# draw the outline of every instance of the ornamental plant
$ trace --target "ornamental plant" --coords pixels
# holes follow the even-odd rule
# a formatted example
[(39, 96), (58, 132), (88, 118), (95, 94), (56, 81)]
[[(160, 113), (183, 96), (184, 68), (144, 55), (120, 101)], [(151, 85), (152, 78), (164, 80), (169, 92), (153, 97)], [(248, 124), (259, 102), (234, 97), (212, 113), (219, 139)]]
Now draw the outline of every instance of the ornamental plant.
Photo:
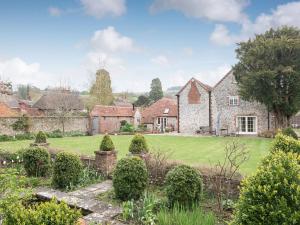
[(282, 134), (293, 138), (296, 140), (298, 140), (298, 136), (296, 132), (294, 131), (292, 127), (288, 127), (282, 130)]
[(149, 151), (148, 146), (145, 139), (143, 135), (139, 134), (136, 134), (133, 138), (129, 147), (129, 152), (133, 153), (131, 154), (136, 154), (147, 153)]
[(104, 135), (104, 136), (101, 143), (100, 147), (100, 151), (112, 151), (116, 148), (115, 147), (109, 135)]
[(199, 172), (195, 169), (189, 166), (185, 165), (179, 165), (174, 168), (167, 173), (165, 184), (166, 182), (166, 191), (168, 199), (171, 205), (178, 204), (184, 206), (191, 206), (198, 203), (200, 199), (202, 192), (202, 186), (203, 186), (201, 177)]
[(118, 162), (113, 175), (113, 185), (116, 197), (124, 201), (134, 199), (134, 200), (139, 199), (142, 195), (145, 189), (148, 182), (148, 174), (145, 163), (140, 158), (136, 157), (131, 157), (129, 158), (123, 158)]
[(300, 159), (298, 155), (291, 153), (287, 153), (279, 151), (269, 155), (263, 160), (256, 173), (243, 181), (240, 197), (237, 203), (234, 215), (233, 225), (248, 224), (262, 224), (266, 225), (283, 224), (299, 224), (300, 218), (300, 175), (300, 167), (299, 163)]
[(53, 175), (52, 182), (55, 187), (63, 189), (66, 189), (79, 184), (81, 176), (83, 172), (83, 167), (82, 163), (80, 159), (77, 155), (70, 153), (65, 152), (61, 152), (57, 154), (53, 167)]
[(300, 142), (291, 137), (281, 134), (283, 133), (278, 133), (275, 138), (272, 144), (271, 148), (271, 152), (281, 151), (286, 152), (286, 153), (291, 152), (295, 153), (300, 154)]
[(42, 131), (39, 131), (36, 137), (35, 142), (36, 144), (40, 144), (47, 143), (47, 138), (46, 134)]
[(28, 176), (44, 177), (49, 174), (51, 166), (50, 161), (50, 155), (48, 151), (44, 148), (38, 147), (30, 147), (26, 149), (25, 149), (23, 153), (24, 168)]

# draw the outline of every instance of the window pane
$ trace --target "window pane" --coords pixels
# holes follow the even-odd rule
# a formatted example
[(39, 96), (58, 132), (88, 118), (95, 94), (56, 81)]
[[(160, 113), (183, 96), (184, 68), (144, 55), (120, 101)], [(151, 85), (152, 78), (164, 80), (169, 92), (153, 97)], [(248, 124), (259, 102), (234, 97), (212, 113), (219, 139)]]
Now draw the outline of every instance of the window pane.
[(244, 117), (238, 117), (238, 127), (240, 132), (246, 132), (246, 118)]

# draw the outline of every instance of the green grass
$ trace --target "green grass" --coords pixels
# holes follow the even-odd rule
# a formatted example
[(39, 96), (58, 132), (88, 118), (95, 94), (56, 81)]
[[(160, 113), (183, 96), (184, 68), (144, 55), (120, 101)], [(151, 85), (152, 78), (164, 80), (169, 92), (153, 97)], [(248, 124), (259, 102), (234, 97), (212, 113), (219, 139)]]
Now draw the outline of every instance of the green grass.
[[(151, 135), (147, 135), (146, 139), (152, 151), (163, 151), (171, 154), (170, 159), (179, 160), (192, 165), (209, 165), (223, 159), (224, 153), (224, 146), (232, 140), (238, 140), (246, 145), (250, 152), (250, 159), (243, 165), (241, 169), (243, 173), (248, 174), (255, 170), (259, 162), (268, 152), (271, 141), (271, 139), (267, 139), (255, 137), (191, 137), (173, 136)], [(78, 154), (89, 155), (93, 155), (95, 151), (99, 149), (100, 143), (102, 136), (86, 136), (82, 137), (72, 137), (49, 139), (50, 147), (73, 152)], [(112, 136), (112, 139), (118, 152), (118, 157), (120, 158), (126, 156), (132, 136), (123, 135), (125, 136)], [(27, 147), (33, 141), (17, 141), (13, 142), (0, 142), (0, 149), (3, 149), (11, 151), (15, 151), (21, 148)]]

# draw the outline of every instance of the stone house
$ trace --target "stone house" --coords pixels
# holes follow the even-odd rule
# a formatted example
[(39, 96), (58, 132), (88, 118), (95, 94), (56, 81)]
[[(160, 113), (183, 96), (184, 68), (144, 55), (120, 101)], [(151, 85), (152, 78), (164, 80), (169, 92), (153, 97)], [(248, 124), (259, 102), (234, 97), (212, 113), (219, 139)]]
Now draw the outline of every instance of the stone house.
[(188, 133), (192, 134), (199, 133), (205, 133), (209, 132), (219, 134), (235, 134), (256, 135), (261, 132), (271, 129), (273, 126), (273, 118), (270, 114), (265, 106), (259, 103), (245, 101), (240, 98), (238, 94), (238, 87), (232, 69), (213, 87), (206, 85), (194, 78), (190, 79), (184, 87), (177, 93), (178, 109), (178, 131), (182, 133)]
[(148, 130), (152, 132), (160, 132), (162, 133), (166, 131), (177, 131), (177, 101), (173, 99), (167, 98), (162, 98), (143, 110), (142, 113), (142, 124), (146, 125)]
[(121, 121), (126, 121), (131, 124), (132, 124), (136, 127), (140, 124), (141, 120), (141, 114), (138, 108), (136, 108), (133, 106), (127, 107), (129, 106), (110, 106), (96, 105), (91, 112), (90, 115), (92, 119), (91, 124), (92, 122), (92, 133), (94, 134), (105, 133), (116, 133), (120, 131)]

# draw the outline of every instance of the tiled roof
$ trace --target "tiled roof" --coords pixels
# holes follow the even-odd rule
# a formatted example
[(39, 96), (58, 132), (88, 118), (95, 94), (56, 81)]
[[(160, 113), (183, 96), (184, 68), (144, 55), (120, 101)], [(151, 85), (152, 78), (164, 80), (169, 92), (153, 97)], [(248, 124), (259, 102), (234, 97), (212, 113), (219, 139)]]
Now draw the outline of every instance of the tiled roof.
[(155, 118), (158, 117), (177, 117), (178, 110), (177, 107), (177, 101), (173, 99), (167, 98), (163, 98), (154, 103), (150, 106), (146, 108), (142, 111), (142, 122), (145, 123), (153, 123)]
[(19, 113), (15, 110), (12, 109), (4, 103), (2, 102), (0, 102), (0, 117), (10, 117), (19, 116)]
[(93, 109), (91, 113), (92, 116), (98, 116), (117, 117), (132, 117), (134, 116), (134, 112), (133, 107), (115, 106), (110, 106), (96, 105)]
[(176, 95), (176, 96), (180, 95), (180, 94), (187, 86), (189, 84), (194, 81), (196, 82), (207, 91), (208, 91), (208, 92), (212, 90), (212, 87), (206, 84), (205, 84), (198, 80), (194, 78), (191, 78), (181, 89)]

